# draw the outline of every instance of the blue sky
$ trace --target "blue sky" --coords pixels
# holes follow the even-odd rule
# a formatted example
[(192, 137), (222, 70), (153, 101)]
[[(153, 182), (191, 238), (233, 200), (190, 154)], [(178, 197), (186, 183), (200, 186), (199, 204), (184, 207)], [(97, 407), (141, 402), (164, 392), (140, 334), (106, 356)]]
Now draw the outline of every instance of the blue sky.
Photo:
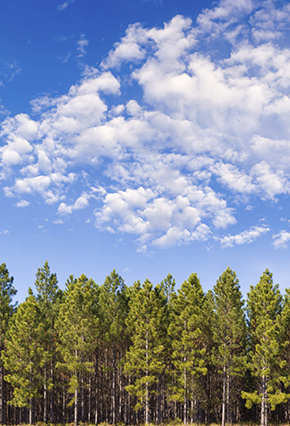
[(193, 272), (197, 272), (205, 291), (212, 288), (220, 274), (229, 266), (236, 271), (244, 296), (268, 267), (282, 290), (290, 286), (289, 269), (290, 220), (289, 213), (290, 171), (290, 138), (289, 120), (290, 59), (289, 40), (290, 4), (282, 1), (223, 0), (219, 1), (133, 0), (76, 0), (40, 2), (36, 0), (11, 0), (0, 5), (0, 195), (1, 199), (0, 228), (0, 261), (5, 262), (15, 281), (19, 301), (24, 300), (29, 286), (33, 286), (36, 270), (48, 260), (52, 272), (56, 272), (62, 289), (70, 273), (77, 277), (84, 273), (101, 284), (114, 267), (130, 286), (137, 279), (159, 283), (170, 271), (179, 286)]

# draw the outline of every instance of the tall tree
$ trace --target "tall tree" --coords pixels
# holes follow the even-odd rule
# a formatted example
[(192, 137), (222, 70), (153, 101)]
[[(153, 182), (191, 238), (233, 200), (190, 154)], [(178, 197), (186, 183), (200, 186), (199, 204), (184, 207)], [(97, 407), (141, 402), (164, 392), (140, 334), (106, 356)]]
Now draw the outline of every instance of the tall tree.
[(158, 374), (163, 372), (164, 366), (162, 361), (164, 356), (164, 343), (166, 339), (164, 332), (163, 322), (165, 317), (166, 303), (166, 299), (162, 287), (158, 284), (154, 289), (152, 283), (146, 279), (142, 286), (139, 281), (135, 283), (130, 295), (130, 310), (126, 322), (128, 328), (132, 339), (132, 344), (126, 356), (125, 370), (132, 375), (133, 383), (125, 387), (130, 394), (137, 396), (137, 402), (135, 409), (137, 410), (143, 406), (145, 410), (145, 424), (149, 424), (149, 401), (153, 385), (157, 383), (158, 378)]
[(126, 333), (125, 320), (128, 310), (128, 301), (126, 287), (123, 279), (114, 269), (110, 275), (106, 277), (104, 284), (100, 287), (100, 315), (102, 318), (102, 330), (104, 343), (107, 349), (112, 348), (112, 358), (113, 362), (112, 369), (112, 423), (116, 424), (116, 387), (117, 365), (117, 356), (116, 352), (118, 351), (120, 358), (125, 350), (125, 345), (126, 341), (125, 334)]
[(213, 291), (215, 321), (213, 323), (213, 334), (215, 346), (215, 350), (213, 350), (213, 363), (217, 366), (222, 377), (222, 426), (226, 423), (232, 424), (231, 407), (231, 385), (233, 377), (241, 376), (246, 371), (246, 324), (242, 296), (238, 280), (235, 272), (228, 267), (218, 279)]
[(14, 308), (12, 304), (12, 298), (16, 295), (17, 291), (13, 286), (13, 277), (9, 277), (9, 272), (7, 268), (5, 263), (0, 264), (0, 423), (3, 424), (4, 422), (4, 383), (3, 378), (4, 374), (3, 365), (1, 358), (2, 353), (8, 328), (8, 323), (11, 318)]
[(69, 404), (71, 407), (74, 403), (74, 420), (76, 426), (78, 423), (78, 397), (80, 385), (80, 377), (85, 373), (92, 373), (93, 362), (88, 360), (89, 354), (95, 351), (96, 341), (94, 338), (97, 327), (97, 319), (95, 315), (95, 305), (97, 302), (97, 289), (96, 285), (92, 279), (89, 280), (84, 274), (79, 279), (68, 282), (63, 303), (61, 304), (58, 318), (56, 323), (56, 327), (59, 337), (59, 344), (57, 348), (63, 360), (57, 363), (56, 367), (62, 369), (70, 374), (69, 387), (69, 393), (74, 395)]
[(195, 386), (195, 378), (200, 374), (206, 374), (206, 369), (203, 357), (205, 353), (204, 340), (202, 331), (203, 323), (203, 312), (204, 294), (198, 278), (196, 274), (191, 274), (188, 280), (184, 281), (173, 302), (174, 315), (169, 328), (169, 333), (172, 337), (173, 353), (173, 360), (175, 377), (173, 381), (174, 385), (174, 391), (173, 398), (178, 401), (183, 403), (183, 419), (185, 426), (188, 421), (188, 400), (194, 398)]
[(36, 276), (35, 286), (37, 290), (37, 300), (44, 328), (44, 332), (42, 342), (45, 351), (48, 355), (44, 367), (44, 395), (43, 418), (44, 422), (47, 422), (48, 416), (48, 393), (50, 390), (50, 422), (53, 423), (53, 383), (54, 373), (55, 351), (55, 321), (58, 313), (61, 296), (61, 291), (58, 287), (56, 274), (51, 274), (47, 260), (43, 267), (38, 269)]
[(242, 392), (242, 396), (246, 401), (246, 406), (251, 409), (252, 403), (261, 404), (261, 426), (266, 426), (268, 419), (268, 407), (274, 410), (277, 404), (284, 402), (288, 399), (288, 395), (281, 391), (280, 383), (287, 380), (283, 371), (286, 362), (280, 356), (283, 351), (284, 346), (280, 338), (280, 324), (282, 308), (282, 297), (278, 288), (273, 282), (272, 274), (267, 268), (261, 277), (259, 282), (255, 287), (251, 286), (251, 290), (248, 294), (247, 309), (249, 324), (249, 330), (251, 350), (250, 355), (251, 358), (249, 366), (258, 380), (259, 390), (259, 394), (256, 389), (254, 392)]
[(34, 399), (40, 397), (39, 390), (42, 379), (41, 370), (48, 355), (43, 349), (41, 342), (41, 338), (44, 330), (36, 300), (30, 288), (29, 291), (29, 297), (20, 305), (11, 322), (8, 334), (5, 352), (1, 353), (5, 368), (10, 372), (5, 376), (5, 380), (12, 384), (13, 388), (13, 399), (9, 402), (13, 405), (19, 407), (29, 407), (29, 423), (32, 424), (33, 418), (33, 407)]

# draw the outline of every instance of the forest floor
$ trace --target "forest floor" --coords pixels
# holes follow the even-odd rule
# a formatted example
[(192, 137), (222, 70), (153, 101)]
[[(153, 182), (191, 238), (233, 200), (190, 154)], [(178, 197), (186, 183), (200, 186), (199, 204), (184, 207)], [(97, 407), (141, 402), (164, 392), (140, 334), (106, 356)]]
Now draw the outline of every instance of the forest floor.
[[(39, 422), (34, 425), (31, 425), (23, 423), (22, 422), (21, 426), (74, 426), (74, 423), (68, 423), (64, 424), (60, 423), (55, 424), (49, 423)], [(230, 425), (226, 424), (226, 426), (260, 426), (260, 422), (254, 422), (250, 421), (248, 422), (244, 422), (236, 424), (232, 424)], [(184, 426), (183, 422), (173, 421), (169, 423), (162, 423), (157, 426)], [(268, 426), (290, 426), (290, 423), (286, 423), (268, 422)], [(192, 426), (221, 426), (221, 424), (214, 423), (202, 424), (197, 424), (193, 423)], [(93, 423), (87, 423), (79, 422), (77, 426), (97, 426)], [(99, 426), (112, 426), (111, 424), (103, 422), (97, 425)], [(125, 426), (125, 423), (117, 423), (116, 426)], [(156, 423), (150, 423), (146, 426), (156, 426)], [(140, 423), (134, 426), (145, 426), (145, 424)], [(11, 424), (3, 426), (13, 426)], [(191, 424), (188, 425), (191, 426)]]

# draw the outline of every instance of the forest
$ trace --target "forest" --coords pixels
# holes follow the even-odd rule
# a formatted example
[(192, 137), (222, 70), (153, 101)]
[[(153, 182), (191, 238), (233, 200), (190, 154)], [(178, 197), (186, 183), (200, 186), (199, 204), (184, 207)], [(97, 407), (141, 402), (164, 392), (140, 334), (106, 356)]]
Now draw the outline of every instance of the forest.
[(111, 424), (127, 425), (172, 423), (197, 424), (221, 423), (221, 425), (254, 421), (266, 426), (268, 422), (290, 422), (290, 289), (282, 295), (269, 270), (264, 271), (256, 286), (252, 286), (244, 302), (236, 273), (228, 267), (219, 277), (211, 290), (205, 293), (195, 272), (175, 290), (175, 281), (171, 274), (154, 286), (147, 278), (144, 283), (137, 281), (131, 286), (127, 286), (121, 276), (114, 269), (101, 286), (82, 274), (78, 279), (70, 274), (64, 290), (59, 289), (56, 274), (51, 272), (47, 261), (36, 273), (35, 295), (30, 287), (26, 300), (18, 306), (13, 300), (17, 292), (5, 263), (0, 264), (0, 344), (1, 348), (0, 375), (0, 424), (38, 423)]

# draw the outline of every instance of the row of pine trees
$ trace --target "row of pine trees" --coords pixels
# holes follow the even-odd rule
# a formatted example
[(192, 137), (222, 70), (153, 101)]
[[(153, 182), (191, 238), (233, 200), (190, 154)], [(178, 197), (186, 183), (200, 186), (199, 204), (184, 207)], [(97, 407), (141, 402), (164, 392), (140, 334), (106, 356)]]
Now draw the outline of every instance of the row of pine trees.
[(159, 284), (154, 287), (148, 279), (142, 284), (138, 281), (128, 288), (115, 269), (100, 286), (84, 275), (76, 279), (70, 275), (64, 291), (58, 288), (56, 275), (51, 272), (47, 262), (37, 270), (35, 283), (36, 295), (30, 288), (26, 302), (13, 306), (13, 297), (17, 294), (5, 263), (0, 266), (0, 424), (38, 423), (102, 423), (134, 425), (142, 423), (161, 423), (181, 420), (185, 423), (236, 423), (249, 420), (260, 421), (263, 426), (269, 421), (290, 422), (290, 290), (282, 296), (269, 271), (265, 271), (256, 286), (252, 286), (244, 303), (236, 273), (228, 268), (221, 275), (211, 291), (204, 293), (197, 275), (193, 273), (175, 292), (175, 281), (170, 274)]

